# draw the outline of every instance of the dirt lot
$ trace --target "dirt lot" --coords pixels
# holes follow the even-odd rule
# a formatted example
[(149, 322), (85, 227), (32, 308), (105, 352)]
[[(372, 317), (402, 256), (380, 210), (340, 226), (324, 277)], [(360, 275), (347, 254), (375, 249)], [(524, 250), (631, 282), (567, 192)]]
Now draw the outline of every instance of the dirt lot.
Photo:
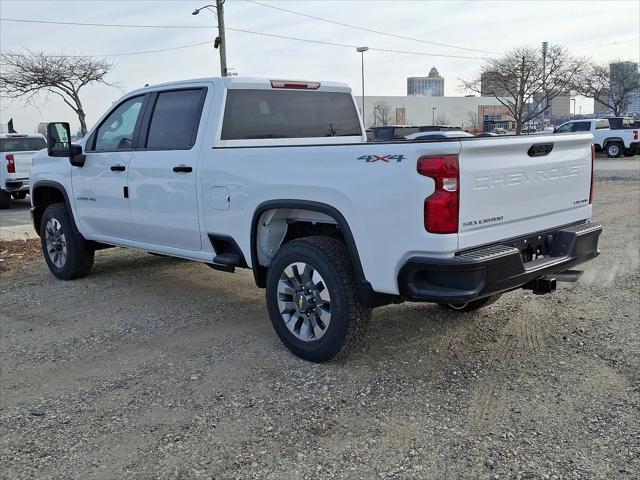
[(595, 217), (607, 226), (601, 240), (602, 256), (590, 264), (580, 284), (561, 284), (556, 294), (539, 297), (520, 291), (505, 295), (499, 302), (478, 313), (459, 315), (425, 304), (394, 305), (375, 311), (366, 346), (341, 363), (314, 365), (293, 357), (279, 342), (266, 316), (262, 290), (254, 288), (250, 271), (227, 275), (197, 264), (117, 248), (99, 252), (93, 273), (86, 279), (67, 283), (53, 279), (41, 259), (24, 258), (2, 273), (1, 341), (0, 476), (4, 478), (56, 478), (375, 479), (547, 478), (560, 479), (636, 479), (640, 477), (640, 331), (639, 216), (640, 186), (638, 180), (598, 180)]

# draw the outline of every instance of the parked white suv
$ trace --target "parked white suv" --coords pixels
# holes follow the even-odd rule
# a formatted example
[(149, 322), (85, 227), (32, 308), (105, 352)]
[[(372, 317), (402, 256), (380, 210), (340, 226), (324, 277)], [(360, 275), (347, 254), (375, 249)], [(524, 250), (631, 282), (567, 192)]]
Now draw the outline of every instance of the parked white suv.
[(596, 151), (604, 151), (609, 158), (618, 158), (623, 155), (628, 156), (633, 156), (640, 151), (639, 129), (635, 128), (625, 128), (611, 129), (610, 124), (610, 119), (585, 119), (569, 121), (561, 125), (554, 130), (554, 133), (577, 133), (588, 132), (593, 135), (593, 141)]
[(44, 136), (40, 134), (24, 134), (13, 133), (9, 134), (0, 134), (0, 154), (3, 164), (0, 168), (0, 209), (4, 209), (9, 208), (12, 199), (24, 199), (29, 191), (30, 181), (30, 175), (32, 163), (32, 156), (37, 151), (46, 148), (46, 142)]
[(49, 150), (34, 156), (32, 195), (34, 225), (41, 237), (44, 258), (55, 277), (68, 280), (89, 274), (96, 249), (116, 245), (203, 262), (215, 269), (231, 272), (238, 267), (252, 269), (257, 286), (266, 288), (267, 309), (277, 335), (292, 352), (310, 361), (323, 362), (354, 345), (363, 335), (373, 307), (405, 300), (437, 303), (456, 311), (470, 311), (490, 304), (504, 292), (524, 287), (543, 294), (555, 290), (556, 280), (575, 280), (580, 274), (571, 268), (596, 256), (601, 225), (590, 223), (593, 161), (590, 135), (449, 138), (411, 141), (368, 142), (349, 86), (337, 83), (270, 80), (236, 77), (195, 80), (145, 87), (123, 96), (77, 145), (70, 145), (68, 123), (49, 124)]

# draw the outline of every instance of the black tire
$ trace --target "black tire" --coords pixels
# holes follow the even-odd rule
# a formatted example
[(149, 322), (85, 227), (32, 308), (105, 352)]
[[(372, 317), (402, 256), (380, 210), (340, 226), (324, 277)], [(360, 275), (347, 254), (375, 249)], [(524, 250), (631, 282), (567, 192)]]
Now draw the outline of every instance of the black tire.
[[(40, 233), (43, 256), (50, 270), (55, 277), (64, 280), (70, 280), (86, 276), (92, 268), (94, 261), (95, 250), (86, 246), (86, 242), (77, 231), (65, 203), (56, 203), (48, 206), (44, 212), (40, 224)], [(66, 248), (66, 257), (62, 262), (60, 256), (56, 256), (54, 251), (50, 256), (49, 252), (52, 248), (59, 249)], [(58, 236), (50, 235), (47, 231), (48, 224), (52, 228), (55, 224), (56, 220), (60, 227)], [(47, 246), (47, 242), (53, 238), (57, 238), (54, 246)]]
[[(294, 354), (306, 360), (317, 363), (325, 362), (339, 355), (344, 356), (362, 340), (371, 317), (371, 309), (364, 306), (356, 292), (356, 283), (352, 264), (345, 245), (336, 239), (320, 236), (314, 236), (291, 241), (282, 246), (275, 255), (267, 275), (266, 298), (268, 310), (272, 324), (277, 334), (286, 347)], [(303, 341), (289, 329), (278, 304), (279, 297), (278, 286), (286, 274), (285, 270), (296, 262), (304, 263), (321, 276), (320, 286), (322, 293), (326, 288), (330, 299), (330, 319), (318, 339), (311, 338)], [(298, 316), (294, 323), (299, 322), (301, 330), (304, 317)], [(296, 301), (292, 294), (291, 298), (295, 307)], [(323, 318), (318, 314), (316, 321)], [(295, 312), (289, 318), (295, 319)]]
[(612, 142), (606, 145), (605, 152), (608, 158), (619, 158), (622, 154), (624, 150), (624, 145), (618, 142)]
[(12, 197), (16, 200), (21, 200), (26, 198), (27, 193), (28, 192), (24, 191), (13, 192)]
[(0, 190), (0, 209), (7, 209), (10, 207), (11, 201), (11, 194), (4, 190)]
[(490, 305), (496, 302), (501, 296), (501, 294), (498, 294), (476, 300), (473, 300), (469, 302), (454, 304), (438, 304), (442, 307), (449, 310), (460, 312), (471, 312)]

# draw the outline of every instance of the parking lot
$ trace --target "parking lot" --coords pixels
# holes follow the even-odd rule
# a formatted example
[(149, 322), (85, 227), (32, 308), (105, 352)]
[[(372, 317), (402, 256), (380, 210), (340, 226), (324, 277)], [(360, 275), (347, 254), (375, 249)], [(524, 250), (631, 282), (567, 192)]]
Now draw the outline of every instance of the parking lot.
[[(602, 256), (588, 264), (581, 282), (561, 285), (553, 295), (538, 296), (522, 291), (509, 292), (497, 303), (476, 313), (458, 314), (427, 304), (392, 305), (375, 311), (365, 346), (344, 360), (319, 366), (292, 356), (276, 338), (265, 310), (263, 292), (255, 288), (250, 271), (225, 274), (199, 264), (118, 248), (99, 251), (90, 277), (69, 283), (53, 279), (34, 246), (2, 271), (1, 342), (0, 470), (4, 478), (170, 478), (261, 479), (388, 478), (445, 479), (474, 478), (635, 479), (640, 476), (640, 253), (640, 180), (637, 157), (629, 160), (598, 160), (594, 218), (606, 226), (600, 242)], [(28, 206), (10, 210), (15, 225), (28, 224)]]

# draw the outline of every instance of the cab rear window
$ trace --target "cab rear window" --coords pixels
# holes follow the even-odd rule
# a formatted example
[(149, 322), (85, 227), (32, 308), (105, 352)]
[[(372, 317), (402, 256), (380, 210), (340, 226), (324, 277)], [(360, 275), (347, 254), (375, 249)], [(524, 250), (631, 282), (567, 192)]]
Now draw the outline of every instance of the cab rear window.
[(0, 139), (0, 152), (12, 152), (35, 151), (46, 148), (46, 141), (42, 138), (28, 138), (6, 138)]
[(221, 140), (238, 140), (284, 138), (310, 138), (340, 136), (358, 136), (362, 134), (355, 106), (350, 93), (330, 92), (251, 89), (232, 89), (227, 92), (227, 96), (221, 135)]

